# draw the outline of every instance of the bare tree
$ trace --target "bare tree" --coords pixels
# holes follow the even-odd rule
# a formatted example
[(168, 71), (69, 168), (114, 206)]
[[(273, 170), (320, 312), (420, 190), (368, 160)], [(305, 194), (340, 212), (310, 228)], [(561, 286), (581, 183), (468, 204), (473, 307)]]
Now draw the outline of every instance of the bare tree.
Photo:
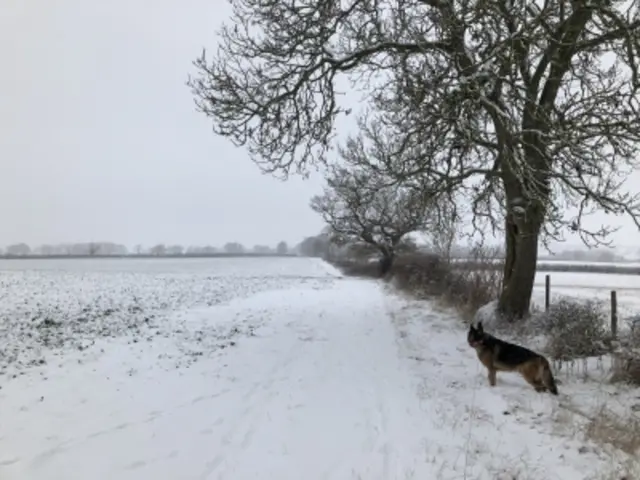
[(370, 260), (372, 256), (378, 256), (380, 252), (375, 246), (365, 242), (361, 241), (356, 241), (355, 243), (347, 244), (345, 247), (344, 251), (348, 258), (353, 259), (361, 262)]
[[(412, 150), (406, 143), (406, 137), (372, 118), (364, 116), (359, 119), (360, 133), (356, 136), (348, 137), (345, 143), (338, 146), (340, 156), (348, 166), (372, 172), (382, 179), (386, 186), (400, 185), (418, 190), (431, 195), (431, 203), (429, 228), (426, 232), (431, 249), (445, 260), (450, 261), (453, 248), (458, 238), (462, 236), (461, 217), (465, 211), (466, 198), (459, 199), (458, 191), (445, 177), (432, 175), (419, 171), (412, 172), (407, 170), (422, 155), (426, 156), (430, 154), (426, 149)], [(424, 159), (421, 163), (426, 163), (429, 159)]]
[(244, 247), (241, 243), (237, 242), (229, 242), (224, 245), (224, 250), (226, 253), (233, 254), (242, 254), (246, 251)]
[(157, 244), (151, 248), (149, 252), (151, 255), (158, 256), (164, 256), (166, 255), (167, 249), (165, 245), (163, 244)]
[(213, 255), (217, 253), (218, 253), (218, 249), (215, 247), (210, 245), (206, 245), (198, 248), (200, 253), (207, 255)]
[(172, 245), (166, 248), (166, 253), (169, 255), (179, 256), (184, 254), (184, 247), (181, 245), (175, 244), (177, 245)]
[(339, 244), (348, 245), (366, 243), (376, 248), (382, 257), (382, 274), (390, 269), (395, 258), (398, 246), (407, 234), (424, 229), (428, 224), (433, 203), (431, 198), (420, 189), (397, 185), (386, 185), (383, 178), (364, 170), (334, 166), (327, 177), (327, 186), (322, 195), (313, 197), (311, 204), (312, 209), (321, 215), (323, 219), (330, 227), (333, 235), (332, 241)]
[[(346, 3), (303, 0), (234, 0), (232, 20), (220, 31), (220, 48), (211, 59), (204, 53), (195, 63), (199, 75), (189, 80), (199, 109), (213, 119), (214, 131), (245, 147), (264, 171), (288, 174), (293, 167), (304, 173), (311, 164), (325, 162), (332, 143), (336, 118), (349, 107), (339, 103), (338, 78), (348, 76), (394, 135), (403, 139), (396, 147), (415, 152), (415, 160), (393, 171), (400, 177), (416, 174), (440, 180), (443, 190), (465, 191), (472, 207), (474, 226), (504, 231), (506, 256), (500, 310), (511, 318), (523, 317), (528, 311), (535, 273), (539, 239), (559, 238), (566, 229), (578, 233), (588, 245), (605, 241), (611, 228), (588, 231), (583, 222), (584, 215), (597, 209), (630, 216), (639, 227), (640, 205), (639, 197), (623, 188), (624, 179), (637, 165), (640, 141), (637, 60), (640, 54), (640, 4), (612, 0), (505, 0), (474, 2), (463, 0), (351, 0)], [(577, 212), (567, 218), (565, 212), (573, 208)]]
[(461, 235), (460, 230), (461, 224), (461, 220), (456, 210), (456, 205), (448, 203), (443, 205), (444, 211), (441, 215), (443, 219), (436, 226), (428, 231), (427, 236), (430, 250), (431, 250), (448, 264), (450, 264), (455, 246), (457, 241)]
[[(342, 255), (360, 262), (372, 260), (372, 257), (378, 257), (380, 253), (379, 249), (375, 246), (360, 240), (353, 243), (348, 243), (345, 245), (339, 245), (342, 247), (340, 252)], [(395, 255), (414, 253), (418, 250), (418, 247), (414, 240), (409, 237), (404, 237), (396, 246), (394, 251)], [(387, 260), (385, 263), (385, 267), (380, 270), (384, 271), (392, 266), (392, 261)]]
[(322, 233), (315, 236), (307, 237), (301, 242), (298, 248), (301, 255), (311, 257), (328, 257), (330, 248), (329, 241), (329, 236)]
[(90, 256), (94, 256), (98, 254), (100, 252), (101, 246), (99, 243), (94, 242), (90, 242), (87, 246), (88, 255)]
[(276, 247), (276, 252), (280, 255), (286, 255), (288, 252), (288, 246), (286, 242), (284, 241), (282, 241), (278, 243)]
[(31, 254), (31, 250), (30, 246), (24, 243), (20, 243), (16, 244), (10, 245), (6, 247), (6, 256), (27, 256)]

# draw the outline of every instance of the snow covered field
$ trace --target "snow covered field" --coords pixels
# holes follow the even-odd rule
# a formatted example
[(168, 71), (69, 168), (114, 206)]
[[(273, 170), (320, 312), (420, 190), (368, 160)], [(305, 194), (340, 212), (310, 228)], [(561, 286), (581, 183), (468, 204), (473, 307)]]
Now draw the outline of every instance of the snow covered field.
[(488, 479), (607, 479), (630, 458), (623, 452), (583, 438), (583, 430), (604, 403), (624, 414), (640, 401), (640, 393), (580, 379), (572, 373), (561, 372), (560, 398), (537, 394), (516, 375), (499, 375), (497, 388), (490, 388), (476, 356), (467, 345), (464, 324), (432, 303), (401, 298), (376, 281), (341, 277), (332, 267), (314, 258), (268, 259), (19, 261), (0, 265), (0, 480), (114, 479), (129, 480), (250, 479), (299, 480), (332, 479)]
[[(627, 267), (628, 268), (636, 268), (640, 267), (640, 262), (636, 261), (612, 262), (589, 261), (575, 260), (559, 260), (548, 258), (538, 258), (537, 262), (538, 266), (543, 265), (570, 266), (584, 267), (584, 266), (616, 268), (616, 267), (621, 268)], [(464, 262), (473, 261), (473, 258), (453, 258), (452, 262)], [(502, 263), (503, 259), (483, 259), (483, 262)]]
[[(595, 261), (571, 260), (561, 260), (545, 257), (538, 257), (538, 265), (543, 264), (552, 264), (566, 266), (591, 266), (614, 267), (640, 267), (640, 261), (627, 261), (615, 262)], [(462, 262), (473, 261), (472, 257), (461, 258), (460, 257), (452, 259), (455, 262)], [(486, 259), (482, 261), (491, 261), (497, 263), (504, 261), (501, 259)]]
[(544, 307), (545, 277), (548, 273), (551, 278), (551, 291), (552, 303), (555, 297), (566, 296), (581, 299), (589, 299), (603, 301), (609, 306), (611, 291), (616, 289), (620, 319), (624, 319), (636, 315), (640, 315), (640, 275), (563, 272), (538, 272), (536, 276), (533, 300), (539, 306)]

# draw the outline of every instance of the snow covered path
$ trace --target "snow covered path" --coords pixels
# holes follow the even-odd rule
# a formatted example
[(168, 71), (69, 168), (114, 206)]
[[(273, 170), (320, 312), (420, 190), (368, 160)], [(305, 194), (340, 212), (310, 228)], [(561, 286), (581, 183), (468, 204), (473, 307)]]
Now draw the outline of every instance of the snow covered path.
[(69, 355), (63, 368), (46, 365), (39, 372), (15, 379), (0, 390), (0, 480), (67, 480), (72, 478), (92, 480), (287, 479), (497, 479), (504, 478), (587, 479), (599, 460), (591, 454), (578, 455), (578, 443), (552, 435), (550, 415), (558, 399), (533, 393), (518, 378), (499, 379), (499, 388), (489, 390), (472, 352), (466, 347), (464, 330), (436, 313), (417, 310), (409, 303), (388, 295), (378, 282), (354, 279), (336, 279), (333, 283), (260, 293), (222, 305), (175, 314), (174, 321), (205, 336), (216, 326), (234, 324), (233, 332), (247, 332), (212, 352), (193, 351), (201, 360), (181, 366), (162, 361), (175, 347), (169, 338), (150, 342), (105, 344), (103, 353)]

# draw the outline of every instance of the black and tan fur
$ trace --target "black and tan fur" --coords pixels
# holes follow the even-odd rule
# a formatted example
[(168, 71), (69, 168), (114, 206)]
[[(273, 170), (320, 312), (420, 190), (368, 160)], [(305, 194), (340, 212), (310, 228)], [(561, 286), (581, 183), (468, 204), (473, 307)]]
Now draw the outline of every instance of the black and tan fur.
[(543, 356), (529, 349), (504, 341), (484, 332), (481, 321), (476, 326), (470, 325), (467, 340), (470, 346), (476, 350), (479, 360), (487, 369), (490, 386), (496, 386), (496, 375), (498, 371), (518, 372), (538, 392), (548, 392), (558, 396), (558, 390), (547, 359)]

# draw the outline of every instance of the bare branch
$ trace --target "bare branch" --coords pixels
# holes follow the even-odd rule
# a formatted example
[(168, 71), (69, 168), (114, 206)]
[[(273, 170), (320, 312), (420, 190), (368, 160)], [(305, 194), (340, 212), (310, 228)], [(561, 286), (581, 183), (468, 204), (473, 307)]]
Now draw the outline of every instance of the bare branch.
[[(368, 161), (367, 141), (373, 142), (373, 149), (382, 146), (383, 138), (368, 131), (368, 136), (350, 139), (346, 147), (340, 150), (343, 165), (331, 167), (324, 193), (312, 199), (311, 206), (330, 227), (334, 235), (339, 237), (343, 243), (366, 243), (375, 247), (384, 255), (393, 257), (399, 244), (407, 234), (426, 229), (438, 222), (435, 192), (430, 190), (424, 185), (406, 183), (400, 184), (388, 178), (380, 171), (376, 171)], [(385, 162), (384, 152), (377, 151), (378, 158)]]

